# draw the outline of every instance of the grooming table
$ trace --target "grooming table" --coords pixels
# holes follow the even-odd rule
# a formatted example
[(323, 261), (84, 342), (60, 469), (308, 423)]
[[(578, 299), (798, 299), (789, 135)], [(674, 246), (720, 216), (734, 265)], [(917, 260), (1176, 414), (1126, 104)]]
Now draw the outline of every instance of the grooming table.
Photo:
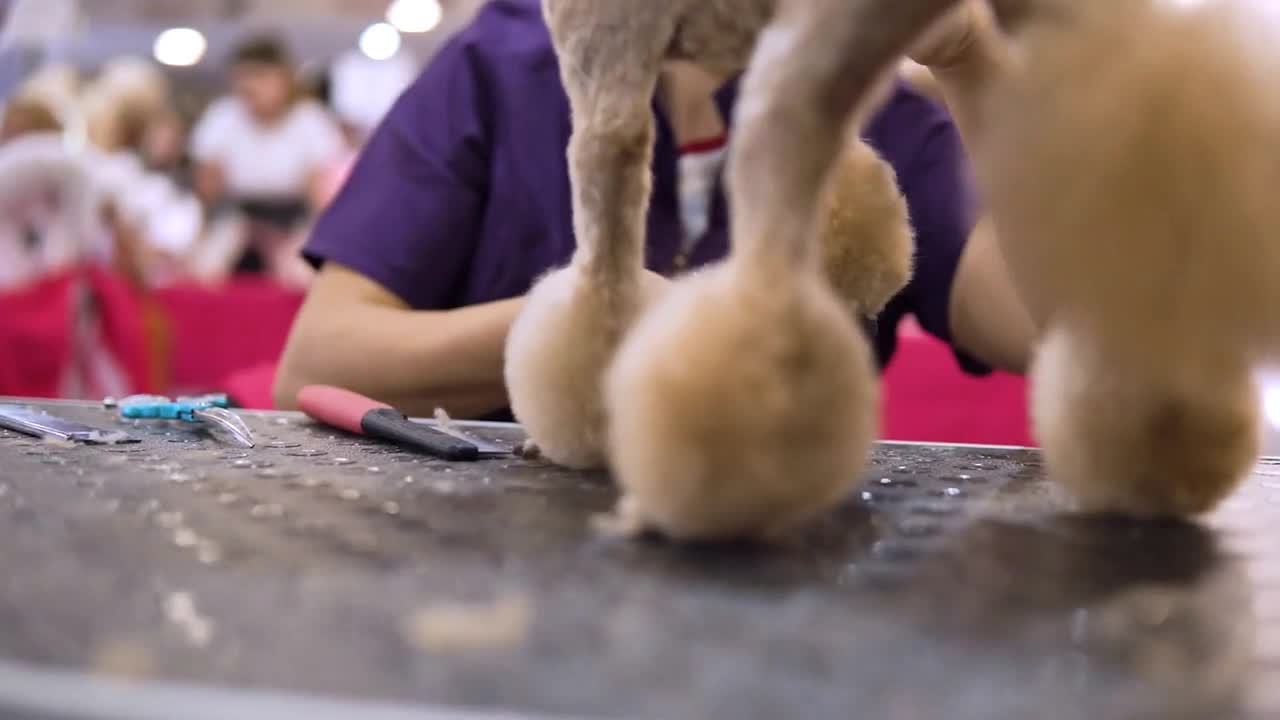
[[(114, 447), (60, 446), (0, 430), (0, 716), (47, 718), (265, 718), (552, 717), (996, 719), (1280, 718), (1280, 464), (1264, 460), (1237, 496), (1200, 525), (1065, 517), (1034, 451), (981, 447), (882, 445), (867, 469), (865, 485), (839, 510), (784, 549), (694, 548), (601, 538), (589, 521), (615, 500), (606, 478), (519, 459), (450, 464), (318, 426), (293, 413), (245, 413), (259, 446), (249, 452), (220, 444), (185, 426), (121, 420), (90, 404), (42, 402), (49, 411), (98, 425), (122, 425), (144, 442)], [(513, 426), (475, 425), (472, 430), (491, 439), (519, 440)]]

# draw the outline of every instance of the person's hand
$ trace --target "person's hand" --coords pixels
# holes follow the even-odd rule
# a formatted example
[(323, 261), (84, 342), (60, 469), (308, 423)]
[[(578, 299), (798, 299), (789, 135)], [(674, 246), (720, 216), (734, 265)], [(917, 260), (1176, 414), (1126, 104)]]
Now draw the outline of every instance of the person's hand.
[(964, 60), (975, 47), (992, 39), (997, 31), (994, 16), (986, 0), (964, 0), (932, 27), (908, 50), (908, 57), (917, 63), (932, 68), (943, 68), (954, 65)]
[(306, 289), (314, 279), (316, 272), (303, 257), (301, 251), (309, 235), (307, 227), (291, 232), (274, 231), (270, 244), (262, 247), (270, 274), (276, 281), (289, 288)]

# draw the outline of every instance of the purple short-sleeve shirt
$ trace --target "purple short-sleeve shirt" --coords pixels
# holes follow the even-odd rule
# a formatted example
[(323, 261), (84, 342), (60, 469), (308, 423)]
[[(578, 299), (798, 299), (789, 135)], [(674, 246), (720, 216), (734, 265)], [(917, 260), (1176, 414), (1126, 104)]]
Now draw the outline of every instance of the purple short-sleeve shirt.
[[(569, 109), (538, 0), (493, 0), (435, 56), (418, 80), (404, 93), (368, 143), (342, 191), (320, 219), (304, 252), (315, 264), (332, 260), (381, 283), (416, 309), (449, 309), (522, 295), (543, 272), (566, 263), (574, 250), (566, 150), (571, 130)], [(894, 352), (898, 322), (910, 312), (929, 333), (949, 342), (948, 304), (953, 277), (974, 219), (973, 193), (958, 134), (945, 111), (901, 83), (865, 132), (866, 139), (895, 168), (916, 231), (917, 249), (914, 279), (887, 307), (874, 331), (874, 344), (882, 366)], [(682, 233), (678, 195), (678, 150), (668, 125), (655, 105), (658, 129), (653, 166), (653, 193), (648, 217), (646, 263), (655, 272), (672, 275)], [(728, 249), (728, 220), (723, 195), (716, 190), (708, 232), (689, 260), (693, 266), (723, 258)], [(731, 119), (736, 83), (730, 83), (717, 96), (727, 119)], [(986, 370), (957, 352), (963, 368), (976, 374)]]

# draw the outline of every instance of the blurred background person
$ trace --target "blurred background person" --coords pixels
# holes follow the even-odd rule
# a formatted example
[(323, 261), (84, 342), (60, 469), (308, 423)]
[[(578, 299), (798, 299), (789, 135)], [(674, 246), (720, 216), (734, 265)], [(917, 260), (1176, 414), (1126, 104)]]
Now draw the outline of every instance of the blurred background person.
[(165, 147), (163, 134), (176, 121), (171, 81), (155, 63), (134, 56), (111, 59), (81, 93), (77, 131), (66, 134), (68, 146), (90, 167), (105, 197), (104, 216), (114, 238), (117, 264), (137, 285), (151, 287), (166, 285), (194, 274), (190, 260), (198, 248), (204, 228), (203, 209), (180, 172), (184, 148)]
[[(336, 0), (323, 8), (316, 0), (244, 0), (238, 3), (102, 2), (98, 0), (0, 0), (0, 350), (0, 394), (97, 398), (137, 390), (179, 393), (243, 389), (233, 376), (277, 358), (311, 272), (294, 251), (308, 232), (310, 217), (340, 188), (356, 149), (421, 64), (481, 0), (397, 2), (416, 11), (391, 18), (391, 0)], [(336, 95), (308, 98), (298, 77), (329, 80), (345, 56)], [(289, 51), (263, 31), (289, 33)], [(270, 379), (248, 392), (269, 399)], [(264, 143), (242, 156), (234, 153), (253, 139)], [(126, 376), (136, 381), (125, 385), (105, 381)], [(195, 192), (207, 190), (208, 206)]]
[(19, 287), (68, 268), (86, 258), (99, 262), (108, 261), (111, 254), (102, 235), (103, 229), (96, 223), (99, 204), (90, 170), (64, 148), (61, 123), (50, 106), (36, 96), (20, 95), (6, 105), (0, 125), (0, 289)]
[(23, 135), (35, 133), (46, 133), (61, 134), (61, 123), (54, 111), (44, 103), (34, 98), (18, 98), (6, 106), (0, 126), (0, 143), (4, 143)]
[(322, 198), (323, 176), (331, 163), (343, 156), (347, 146), (339, 127), (320, 104), (302, 94), (295, 67), (284, 45), (274, 37), (264, 36), (245, 42), (233, 54), (230, 72), (232, 93), (211, 103), (193, 131), (190, 149), (195, 162), (195, 186), (203, 202), (216, 214), (231, 207), (246, 219), (243, 247), (233, 266), (238, 271), (267, 271), (288, 282), (311, 275), (298, 255), (303, 229)]
[(418, 61), (408, 52), (400, 52), (388, 59), (376, 60), (356, 50), (350, 50), (337, 57), (314, 81), (314, 92), (317, 98), (331, 109), (346, 139), (348, 149), (344, 155), (329, 164), (322, 174), (315, 198), (320, 206), (326, 206), (334, 199), (351, 172), (361, 148), (404, 91), (414, 82), (420, 69)]
[(151, 61), (136, 57), (126, 56), (109, 60), (84, 89), (80, 101), (86, 139), (96, 149), (109, 153), (121, 152), (138, 153), (149, 124), (171, 107), (172, 91), (170, 79)]

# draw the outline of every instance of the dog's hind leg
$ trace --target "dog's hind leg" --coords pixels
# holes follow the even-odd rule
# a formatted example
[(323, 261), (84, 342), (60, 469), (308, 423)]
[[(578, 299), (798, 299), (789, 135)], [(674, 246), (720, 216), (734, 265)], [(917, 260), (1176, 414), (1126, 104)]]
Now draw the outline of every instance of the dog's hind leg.
[(571, 467), (598, 467), (604, 465), (605, 421), (601, 398), (601, 378), (627, 328), (645, 304), (666, 286), (663, 280), (643, 270), (644, 230), (650, 191), (650, 168), (654, 131), (651, 103), (662, 61), (677, 26), (677, 14), (688, 0), (650, 0), (642, 10), (631, 0), (546, 0), (544, 7), (572, 112), (573, 130), (568, 152), (576, 251), (569, 266), (547, 275), (532, 289), (506, 343), (505, 374), (513, 411), (547, 459)]

